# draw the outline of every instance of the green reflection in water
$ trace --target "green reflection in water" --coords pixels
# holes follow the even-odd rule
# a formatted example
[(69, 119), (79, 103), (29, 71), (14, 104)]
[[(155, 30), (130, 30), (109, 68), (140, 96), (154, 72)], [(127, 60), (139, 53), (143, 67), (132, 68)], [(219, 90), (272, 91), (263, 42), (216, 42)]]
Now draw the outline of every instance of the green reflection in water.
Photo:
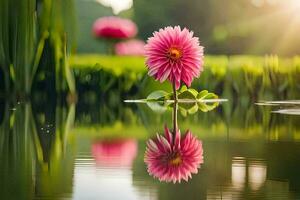
[[(208, 113), (199, 112), (193, 115), (185, 117), (178, 115), (182, 130), (189, 129), (201, 139), (228, 140), (250, 140), (273, 141), (300, 141), (300, 125), (299, 123), (300, 117), (275, 114), (271, 112), (273, 108), (269, 107), (255, 106), (244, 107), (240, 105), (232, 107), (228, 102), (220, 105), (217, 109)], [(88, 107), (83, 103), (78, 107), (85, 107), (85, 111), (77, 115), (76, 127), (71, 131), (75, 134), (83, 134), (100, 138), (115, 137), (132, 137), (140, 139), (146, 139), (157, 132), (163, 132), (163, 123), (168, 124), (172, 124), (171, 110), (164, 113), (155, 113), (145, 104), (140, 104), (134, 105), (128, 104), (123, 107), (111, 107), (102, 103), (100, 105), (96, 104)], [(95, 107), (101, 107), (97, 111)]]
[(54, 118), (51, 119), (51, 114), (45, 116), (45, 122), (38, 121), (41, 117), (40, 113), (33, 114), (30, 103), (25, 104), (17, 105), (14, 109), (10, 109), (8, 104), (5, 105), (4, 117), (1, 125), (0, 146), (0, 157), (1, 163), (0, 168), (1, 184), (0, 191), (2, 199), (30, 199), (40, 197), (57, 197), (68, 194), (72, 191), (73, 167), (73, 163), (74, 151), (70, 149), (68, 138), (68, 134), (71, 126), (74, 120), (75, 110), (75, 106), (71, 105), (68, 112), (65, 108), (54, 108)]
[[(300, 150), (299, 139), (299, 117), (271, 114), (269, 107), (235, 107), (232, 111), (225, 103), (217, 109), (208, 113), (197, 113), (186, 118), (179, 115), (179, 122), (182, 129), (190, 129), (203, 141), (204, 161), (199, 173), (192, 178), (188, 183), (174, 184), (161, 183), (149, 176), (145, 168), (144, 160), (145, 141), (157, 131), (162, 132), (163, 122), (171, 124), (171, 113), (157, 114), (152, 111), (145, 105), (120, 105), (113, 107), (104, 104), (87, 106), (80, 102), (76, 107), (76, 119), (75, 115), (75, 104), (67, 107), (56, 105), (35, 105), (25, 104), (17, 105), (15, 110), (11, 110), (8, 104), (1, 104), (0, 161), (0, 189), (1, 199), (34, 199), (45, 198), (54, 199), (88, 197), (97, 199), (113, 196), (106, 191), (109, 188), (134, 195), (150, 199), (206, 199), (215, 198), (266, 199), (296, 199), (300, 196), (299, 185)], [(109, 140), (113, 141), (121, 138), (130, 138), (138, 140), (138, 149), (137, 156), (128, 170), (117, 166), (113, 168), (97, 164), (91, 152), (92, 145), (98, 141)], [(110, 182), (117, 183), (126, 183), (126, 185), (109, 186)]]

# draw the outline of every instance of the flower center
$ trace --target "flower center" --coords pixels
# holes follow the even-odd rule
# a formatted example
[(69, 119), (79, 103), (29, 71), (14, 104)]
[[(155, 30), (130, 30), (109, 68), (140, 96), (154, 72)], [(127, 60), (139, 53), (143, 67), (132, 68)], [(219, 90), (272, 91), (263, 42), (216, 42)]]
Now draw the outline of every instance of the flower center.
[(179, 60), (177, 59), (181, 58), (182, 54), (181, 50), (175, 47), (171, 47), (171, 49), (170, 47), (167, 54), (168, 58), (169, 58), (173, 60)]
[(183, 162), (182, 161), (181, 157), (179, 153), (177, 153), (169, 160), (169, 164), (178, 166), (179, 165)]

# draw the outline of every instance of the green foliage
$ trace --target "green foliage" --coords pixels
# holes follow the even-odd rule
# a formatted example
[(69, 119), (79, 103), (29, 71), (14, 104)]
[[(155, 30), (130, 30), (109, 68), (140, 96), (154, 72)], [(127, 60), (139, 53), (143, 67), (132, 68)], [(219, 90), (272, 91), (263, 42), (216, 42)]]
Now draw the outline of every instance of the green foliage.
[[(0, 170), (6, 173), (2, 173), (1, 176), (2, 183), (6, 183), (0, 188), (2, 198), (7, 199), (25, 199), (31, 196), (30, 191), (32, 189), (29, 177), (33, 174), (32, 169), (35, 161), (25, 158), (32, 158), (33, 155), (35, 155), (33, 138), (34, 132), (33, 132), (35, 127), (33, 125), (30, 106), (19, 106), (11, 112), (9, 108), (9, 104), (5, 104), (3, 112), (3, 119), (0, 125), (0, 159), (1, 161)], [(10, 192), (9, 188), (15, 188), (14, 192)], [(22, 187), (22, 184), (26, 184), (29, 188)]]
[[(300, 54), (298, 34), (300, 29), (297, 10), (293, 0), (279, 1), (262, 1), (240, 0), (241, 1), (231, 0), (222, 1), (216, 0), (191, 0), (187, 1), (177, 0), (154, 0), (150, 1), (146, 0), (137, 0), (133, 2), (134, 15), (133, 19), (137, 24), (139, 28), (139, 37), (146, 40), (153, 32), (158, 30), (162, 27), (180, 25), (194, 31), (195, 36), (199, 37), (206, 51), (212, 54), (225, 54), (229, 55), (236, 54), (256, 54), (263, 55), (269, 53), (274, 53), (282, 55), (295, 55)], [(275, 46), (273, 41), (277, 41)], [(259, 5), (254, 5), (260, 2)]]
[[(0, 64), (4, 73), (6, 92), (13, 90), (19, 95), (26, 95), (30, 94), (31, 89), (34, 78), (40, 63), (40, 59), (49, 59), (45, 52), (47, 42), (49, 47), (54, 53), (55, 65), (56, 77), (56, 84), (58, 88), (61, 82), (66, 79), (72, 92), (75, 92), (75, 85), (68, 67), (66, 63), (66, 57), (67, 53), (66, 48), (67, 43), (71, 45), (70, 41), (74, 39), (74, 11), (73, 0), (67, 0), (63, 1), (55, 0), (26, 0), (22, 1), (14, 0), (4, 0), (0, 2), (0, 22), (1, 26), (0, 37)], [(61, 73), (64, 79), (59, 79)]]
[[(197, 112), (194, 114), (185, 116), (179, 115), (178, 117), (179, 127), (181, 131), (190, 130), (201, 139), (208, 139), (229, 141), (239, 141), (243, 140), (252, 141), (277, 141), (281, 140), (288, 141), (300, 141), (300, 133), (299, 118), (271, 113), (272, 108), (253, 105), (249, 107), (243, 107), (240, 105), (232, 108), (228, 102), (220, 105), (214, 110), (210, 112)], [(155, 136), (156, 132), (163, 133), (163, 125), (171, 125), (172, 121), (172, 112), (170, 108), (162, 112), (155, 112), (144, 103), (136, 104), (124, 104), (117, 109), (113, 108), (109, 108), (103, 109), (103, 103), (97, 107), (94, 105), (77, 112), (75, 128), (71, 131), (76, 135), (80, 135), (84, 137), (93, 137), (101, 139), (118, 138), (134, 138), (146, 140), (151, 136)], [(113, 115), (108, 122), (94, 117), (96, 116), (108, 116)], [(227, 115), (222, 111), (230, 109), (231, 116)], [(87, 123), (86, 118), (93, 119)]]
[(124, 56), (111, 56), (107, 55), (91, 54), (83, 54), (79, 55), (75, 55), (70, 58), (70, 63), (71, 67), (75, 69), (86, 70), (98, 70), (102, 69), (106, 71), (110, 72), (116, 76), (120, 76), (125, 74), (128, 72), (132, 72), (136, 73), (136, 74), (140, 72), (144, 73), (146, 69), (144, 62), (145, 64), (145, 62), (143, 57)]
[[(73, 172), (69, 169), (73, 164), (73, 152), (67, 151), (67, 145), (70, 141), (69, 132), (74, 123), (75, 111), (75, 105), (71, 105), (69, 109), (59, 107), (50, 109), (51, 113), (39, 112), (34, 112), (29, 103), (25, 104), (19, 104), (12, 110), (9, 106), (9, 104), (5, 104), (3, 120), (0, 123), (0, 162), (1, 180), (4, 186), (0, 188), (1, 197), (5, 199), (33, 199), (37, 197), (44, 196), (50, 197), (56, 199), (56, 197), (71, 191), (68, 185), (72, 182)], [(12, 189), (16, 192), (11, 193)], [(54, 120), (52, 118), (54, 112)], [(35, 176), (34, 180), (31, 176)], [(42, 109), (49, 109), (44, 107)]]
[[(218, 99), (218, 96), (213, 93), (210, 93), (206, 90), (199, 92), (191, 88), (187, 88), (186, 86), (182, 86), (178, 92), (178, 108), (180, 112), (183, 116), (187, 116), (187, 114), (194, 114), (198, 111), (206, 112), (210, 111), (214, 109), (219, 105), (220, 99)], [(149, 94), (146, 100), (147, 105), (155, 112), (162, 113), (168, 109), (171, 110), (174, 105), (174, 101), (173, 98), (174, 94), (170, 93), (160, 90), (153, 92)]]
[[(224, 98), (229, 99), (231, 104), (235, 98), (240, 104), (249, 105), (249, 103), (257, 101), (261, 99), (267, 100), (280, 99), (293, 99), (300, 98), (299, 94), (300, 82), (300, 57), (284, 58), (273, 56), (205, 56), (205, 57), (204, 70), (199, 78), (194, 79), (192, 87), (198, 90), (206, 89), (215, 93)], [(121, 84), (118, 87), (119, 92), (126, 93), (130, 92), (133, 88), (137, 88), (139, 92), (137, 98), (145, 98), (152, 90), (162, 90), (171, 91), (170, 83), (166, 82), (162, 84), (155, 82), (153, 78), (148, 76), (144, 57), (124, 57), (96, 55), (79, 55), (70, 58), (70, 66), (76, 71), (76, 77), (80, 86), (85, 79), (85, 85), (94, 85), (98, 92), (104, 92), (100, 89), (108, 84), (113, 79), (120, 80)], [(116, 89), (116, 85), (112, 84), (105, 90)], [(94, 81), (89, 81), (88, 77), (95, 77)]]
[[(30, 76), (34, 73), (34, 69), (32, 63), (33, 58), (34, 60), (36, 48), (35, 47), (37, 43), (36, 26), (37, 19), (35, 13), (36, 4), (35, 0), (26, 0), (22, 1), (12, 0), (4, 0), (0, 2), (0, 15), (1, 25), (0, 38), (0, 64), (4, 72), (5, 81), (6, 85), (6, 89), (9, 89), (10, 81), (14, 81), (16, 90), (21, 91), (28, 91), (30, 87)], [(9, 79), (11, 76), (11, 80)]]
[(147, 96), (147, 101), (163, 101), (171, 99), (168, 97), (171, 95), (174, 95), (161, 90), (157, 90), (159, 91), (155, 91), (151, 93)]
[[(219, 98), (218, 97), (217, 95), (213, 93), (210, 93), (206, 90), (202, 90), (204, 91), (199, 92), (197, 96), (198, 101), (199, 100), (197, 104), (200, 111), (201, 110), (203, 112), (207, 112), (212, 110), (216, 108), (219, 104), (219, 102), (217, 101), (212, 101)], [(201, 102), (204, 100), (213, 100), (211, 101), (205, 102)]]

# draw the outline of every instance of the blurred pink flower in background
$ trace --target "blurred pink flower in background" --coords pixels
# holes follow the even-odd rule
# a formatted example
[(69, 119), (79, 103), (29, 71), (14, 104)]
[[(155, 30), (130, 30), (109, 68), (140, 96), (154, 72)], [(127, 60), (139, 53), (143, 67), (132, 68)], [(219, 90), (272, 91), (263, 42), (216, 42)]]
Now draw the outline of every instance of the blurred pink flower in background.
[(108, 17), (103, 17), (96, 20), (93, 26), (93, 32), (96, 37), (108, 38), (113, 39), (125, 39), (133, 37), (137, 34), (137, 28), (135, 23), (128, 19), (119, 18), (119, 17), (110, 16)]
[(106, 166), (121, 167), (131, 167), (135, 158), (137, 154), (137, 150), (138, 146), (136, 140), (131, 139), (128, 139), (124, 140), (120, 140), (104, 141), (100, 141), (92, 144), (92, 155), (93, 155), (95, 159), (97, 164)]
[(145, 47), (146, 63), (149, 70), (148, 74), (161, 82), (165, 81), (167, 79), (173, 83), (174, 81), (177, 89), (179, 89), (182, 81), (188, 86), (190, 86), (192, 82), (194, 77), (198, 77), (203, 69), (203, 65), (204, 53), (203, 48), (200, 44), (198, 37), (193, 37), (193, 32), (191, 32), (186, 28), (182, 29), (178, 26), (173, 27), (167, 27), (158, 31), (153, 33), (153, 37), (149, 38)]
[(148, 141), (144, 160), (147, 165), (148, 170), (149, 174), (159, 179), (160, 181), (173, 182), (173, 183), (180, 182), (182, 179), (186, 181), (191, 177), (192, 173), (198, 173), (198, 169), (203, 162), (203, 155), (202, 142), (192, 135), (191, 131), (187, 131), (185, 135), (181, 139), (181, 134), (179, 130), (175, 133), (175, 139), (174, 137), (167, 127), (165, 127), (165, 136), (157, 134), (157, 138)]
[(120, 42), (115, 45), (115, 53), (118, 55), (130, 55), (135, 56), (133, 55), (139, 56), (143, 56), (144, 54), (144, 50), (145, 42), (141, 40), (133, 39), (134, 40), (123, 41), (125, 42)]

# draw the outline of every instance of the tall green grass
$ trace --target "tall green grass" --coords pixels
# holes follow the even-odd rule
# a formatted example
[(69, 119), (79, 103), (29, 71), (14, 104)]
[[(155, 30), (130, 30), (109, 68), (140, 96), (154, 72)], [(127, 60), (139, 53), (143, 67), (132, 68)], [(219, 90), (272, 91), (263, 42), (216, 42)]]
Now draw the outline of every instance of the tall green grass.
[[(72, 74), (69, 70), (67, 60), (68, 52), (67, 47), (72, 48), (73, 43), (71, 43), (75, 33), (74, 10), (73, 0), (66, 0), (62, 1), (58, 0), (1, 0), (0, 5), (0, 63), (4, 76), (6, 93), (10, 93), (13, 91), (18, 95), (29, 95), (38, 68), (40, 63), (41, 59), (46, 59), (45, 52), (45, 48), (50, 48), (54, 55), (54, 64), (56, 80), (56, 86), (59, 91), (61, 88), (61, 83), (66, 80), (72, 93), (75, 91), (74, 82)], [(45, 45), (47, 43), (50, 45)]]

